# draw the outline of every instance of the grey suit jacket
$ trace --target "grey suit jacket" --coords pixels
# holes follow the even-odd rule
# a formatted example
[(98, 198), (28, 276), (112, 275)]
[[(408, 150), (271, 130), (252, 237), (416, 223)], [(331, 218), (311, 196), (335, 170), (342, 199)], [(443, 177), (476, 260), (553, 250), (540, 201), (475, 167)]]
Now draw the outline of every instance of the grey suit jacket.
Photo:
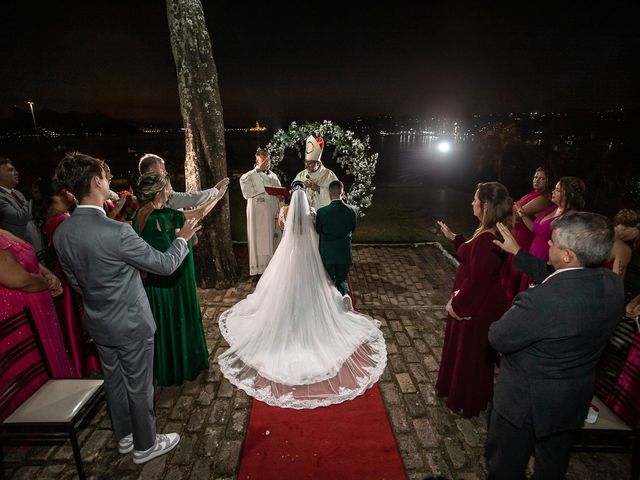
[(30, 243), (37, 252), (42, 249), (42, 238), (36, 226), (32, 221), (30, 205), (22, 193), (17, 190), (13, 189), (20, 201), (16, 200), (11, 194), (4, 189), (0, 187), (0, 228), (7, 230), (22, 239)]
[[(490, 344), (501, 354), (500, 371), (494, 393), (493, 408), (502, 416), (519, 428), (526, 420), (531, 419), (537, 438), (557, 432), (580, 428), (583, 424), (593, 393), (596, 365), (608, 338), (624, 311), (623, 282), (619, 276), (604, 268), (585, 268), (559, 272), (539, 285), (521, 292), (515, 297), (512, 307), (497, 321), (492, 324), (489, 331)], [(514, 266), (536, 279), (543, 280), (548, 268), (544, 262), (521, 250), (514, 258)]]
[(180, 209), (196, 207), (211, 200), (218, 192), (217, 188), (214, 187), (209, 189), (201, 191), (185, 192), (174, 192), (168, 202), (167, 207), (174, 209)]
[(107, 218), (103, 211), (94, 208), (78, 207), (68, 220), (61, 223), (54, 234), (53, 242), (63, 269), (72, 287), (82, 295), (86, 326), (93, 339), (99, 344), (109, 346), (122, 345), (150, 337), (155, 333), (156, 327), (140, 275), (140, 270), (168, 276), (181, 264), (188, 252), (188, 243), (181, 239), (176, 239), (165, 253), (156, 250), (138, 236), (130, 225)]

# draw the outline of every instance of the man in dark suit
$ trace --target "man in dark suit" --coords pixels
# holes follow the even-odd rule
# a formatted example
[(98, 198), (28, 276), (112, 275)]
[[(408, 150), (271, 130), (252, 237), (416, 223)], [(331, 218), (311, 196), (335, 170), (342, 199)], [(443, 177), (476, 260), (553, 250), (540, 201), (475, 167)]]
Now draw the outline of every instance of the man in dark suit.
[(352, 235), (357, 222), (357, 212), (354, 207), (346, 204), (342, 199), (344, 193), (342, 181), (336, 180), (329, 184), (330, 204), (318, 209), (316, 219), (316, 230), (319, 235), (319, 250), (325, 269), (342, 295), (346, 295), (348, 291), (347, 275), (352, 261)]
[(560, 217), (553, 223), (548, 262), (556, 270), (549, 275), (548, 265), (520, 248), (504, 225), (497, 225), (505, 242), (493, 241), (514, 256), (513, 265), (541, 283), (518, 294), (511, 308), (489, 328), (489, 342), (502, 355), (489, 426), (486, 454), (490, 479), (523, 479), (530, 456), (535, 453), (534, 479), (561, 479), (565, 477), (569, 459), (572, 433), (583, 425), (593, 394), (596, 364), (608, 338), (624, 310), (623, 282), (619, 276), (607, 269), (599, 268), (608, 257), (614, 241), (613, 229), (605, 217), (594, 213), (578, 212)]
[(141, 279), (140, 270), (161, 275), (170, 275), (180, 266), (188, 252), (187, 242), (199, 228), (194, 220), (187, 221), (169, 248), (164, 252), (159, 252), (138, 236), (129, 224), (109, 219), (102, 207), (109, 194), (109, 180), (103, 161), (78, 153), (72, 153), (63, 158), (57, 168), (56, 175), (63, 185), (79, 200), (79, 204), (69, 219), (63, 222), (54, 233), (53, 242), (63, 269), (72, 287), (82, 295), (85, 324), (97, 346), (103, 370), (106, 400), (119, 452), (123, 454), (133, 451), (133, 463), (141, 464), (168, 452), (176, 446), (181, 437), (176, 433), (157, 434), (154, 409), (153, 366), (155, 323)]

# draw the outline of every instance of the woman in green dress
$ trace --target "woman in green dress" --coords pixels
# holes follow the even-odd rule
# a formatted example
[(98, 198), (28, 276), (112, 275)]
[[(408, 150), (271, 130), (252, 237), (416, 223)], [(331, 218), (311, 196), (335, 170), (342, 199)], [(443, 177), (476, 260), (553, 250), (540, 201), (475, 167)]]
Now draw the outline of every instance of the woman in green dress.
[[(162, 386), (179, 385), (186, 380), (194, 380), (201, 371), (209, 368), (208, 350), (203, 329), (201, 311), (197, 294), (194, 265), (191, 243), (189, 241), (189, 253), (179, 268), (171, 276), (161, 276), (149, 273), (143, 273), (144, 285), (157, 327), (155, 338), (155, 354), (154, 371), (157, 384)], [(155, 173), (141, 175), (137, 182), (136, 195), (140, 206), (133, 221), (133, 226), (136, 231), (145, 241), (158, 250), (166, 251), (176, 237), (175, 231), (183, 226), (186, 218), (201, 218), (209, 212), (226, 191), (226, 184), (211, 201), (197, 208), (183, 212), (165, 207), (172, 191), (169, 176), (162, 176)]]

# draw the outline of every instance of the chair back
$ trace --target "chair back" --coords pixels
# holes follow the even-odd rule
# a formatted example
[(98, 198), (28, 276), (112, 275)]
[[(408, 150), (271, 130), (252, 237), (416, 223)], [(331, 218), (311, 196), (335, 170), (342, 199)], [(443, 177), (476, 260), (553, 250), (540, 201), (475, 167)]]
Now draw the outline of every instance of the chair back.
[(624, 366), (635, 332), (635, 324), (628, 321), (623, 317), (614, 330), (608, 340), (596, 369), (595, 395), (603, 399), (607, 398), (615, 387), (618, 377)]
[(27, 398), (53, 376), (45, 356), (44, 349), (38, 334), (29, 308), (25, 306), (23, 310), (7, 318), (0, 320), (0, 421), (2, 421), (9, 415)]
[(630, 427), (636, 432), (640, 432), (640, 334), (635, 323), (626, 320), (620, 322), (611, 336), (598, 365), (596, 372), (595, 394)]

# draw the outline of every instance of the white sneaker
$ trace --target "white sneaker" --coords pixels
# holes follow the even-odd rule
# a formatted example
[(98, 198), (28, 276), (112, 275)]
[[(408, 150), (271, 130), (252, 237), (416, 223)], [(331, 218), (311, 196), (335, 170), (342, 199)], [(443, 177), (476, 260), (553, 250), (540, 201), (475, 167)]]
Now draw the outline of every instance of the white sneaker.
[(133, 438), (132, 434), (129, 434), (118, 441), (118, 452), (121, 454), (126, 454), (132, 451), (134, 446), (133, 443)]
[(167, 434), (157, 434), (156, 437), (155, 444), (149, 449), (144, 451), (134, 450), (133, 453), (133, 462), (136, 464), (142, 464), (167, 453), (177, 446), (180, 440), (180, 435), (177, 433), (171, 433)]
[(353, 311), (353, 306), (351, 297), (348, 295), (344, 295), (342, 299), (343, 306), (346, 312), (347, 311), (348, 312)]

